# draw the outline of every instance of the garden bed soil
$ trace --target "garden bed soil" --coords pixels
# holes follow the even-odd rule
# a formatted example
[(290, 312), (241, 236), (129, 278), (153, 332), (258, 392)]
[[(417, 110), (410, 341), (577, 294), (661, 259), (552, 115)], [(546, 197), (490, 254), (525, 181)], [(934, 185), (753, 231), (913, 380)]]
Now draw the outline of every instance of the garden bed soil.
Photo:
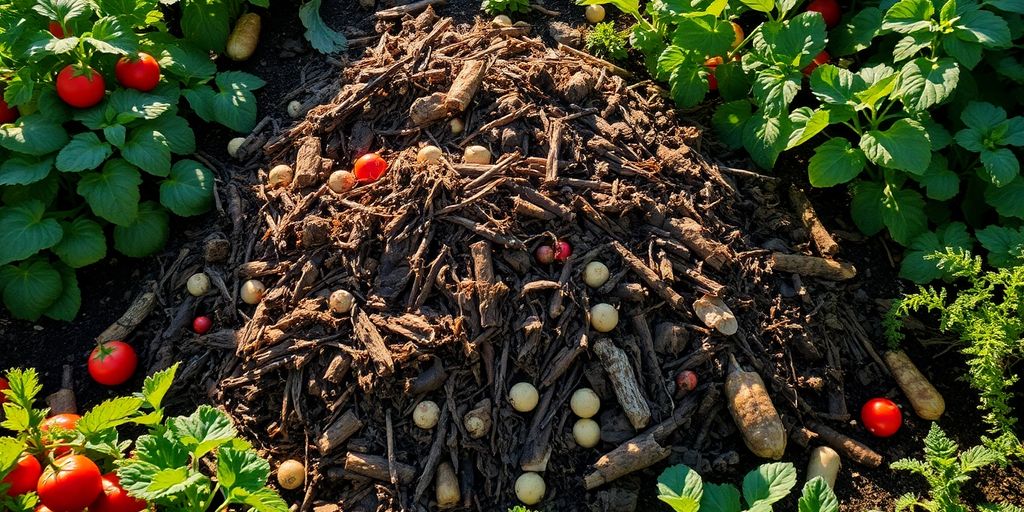
[[(137, 387), (142, 376), (118, 390), (99, 389), (88, 380), (84, 361), (96, 335), (126, 309), (130, 301), (156, 281), (160, 302), (153, 315), (128, 339), (140, 349), (148, 369), (165, 365), (183, 355), (182, 377), (196, 393), (178, 393), (179, 404), (214, 397), (236, 415), (242, 426), (274, 460), (307, 456), (305, 444), (312, 450), (316, 429), (305, 430), (292, 418), (276, 438), (265, 435), (274, 410), (280, 420), (283, 393), (309, 401), (294, 389), (308, 383), (295, 380), (301, 372), (269, 372), (257, 376), (265, 394), (255, 404), (239, 400), (239, 393), (217, 385), (221, 376), (245, 376), (223, 334), (197, 338), (186, 329), (194, 313), (213, 313), (218, 329), (244, 327), (253, 314), (252, 307), (239, 307), (233, 315), (233, 301), (217, 297), (195, 301), (182, 293), (184, 279), (201, 267), (202, 240), (216, 232), (235, 241), (233, 261), (246, 261), (254, 254), (291, 262), (298, 253), (294, 239), (275, 250), (251, 236), (266, 216), (278, 219), (289, 203), (281, 196), (265, 204), (250, 193), (265, 162), (256, 156), (245, 165), (232, 164), (222, 148), (231, 134), (212, 129), (200, 142), (201, 152), (219, 171), (221, 208), (212, 227), (209, 218), (175, 227), (168, 250), (161, 256), (140, 261), (114, 258), (82, 273), (83, 305), (80, 319), (73, 324), (4, 322), (0, 327), (7, 344), (0, 366), (34, 366), (40, 369), (47, 391), (57, 390), (63, 364), (72, 365), (80, 404), (90, 404)], [(826, 325), (829, 309), (852, 304), (871, 342), (879, 346), (881, 309), (873, 299), (894, 297), (899, 291), (893, 263), (880, 238), (864, 240), (852, 233), (842, 191), (830, 190), (810, 194), (827, 228), (841, 238), (841, 257), (861, 270), (856, 279), (840, 285), (805, 278), (811, 297), (826, 307), (801, 305), (796, 298), (782, 299), (792, 316), (810, 329), (813, 343), (827, 338), (844, 347), (850, 334)], [(267, 79), (268, 85), (259, 95), (261, 111), (270, 117), (254, 143), (267, 142), (290, 127), (283, 106), (293, 97), (310, 105), (330, 102), (346, 60), (329, 62), (307, 49), (293, 8), (278, 2), (264, 19), (264, 33), (258, 54), (243, 68)], [(763, 179), (730, 176), (725, 179), (740, 191), (735, 197), (722, 197), (744, 243), (753, 247), (778, 237), (789, 246), (806, 249), (806, 237), (785, 196), (789, 180), (777, 184)], [(398, 432), (397, 450), (405, 461), (416, 464), (428, 456), (433, 440), (410, 425), (407, 414), (412, 399), (396, 394), (397, 381), (379, 381), (380, 397), (353, 398), (369, 427), (350, 442), (349, 450), (381, 453), (388, 435), (379, 415), (392, 408), (392, 428)], [(956, 354), (929, 357), (939, 350), (911, 347), (910, 353), (947, 399), (947, 412), (940, 424), (965, 445), (974, 444), (983, 433), (974, 393), (956, 381), (952, 369), (963, 367)], [(846, 462), (836, 489), (845, 510), (888, 509), (900, 493), (924, 490), (918, 478), (881, 468), (869, 469)], [(740, 460), (714, 468), (704, 480), (738, 482), (744, 473), (761, 462), (743, 448), (727, 414), (717, 411), (714, 422), (695, 421), (694, 429), (708, 423), (713, 432), (703, 454), (737, 452)], [(919, 456), (927, 423), (907, 414), (903, 432), (888, 440), (871, 439), (854, 423), (831, 422), (831, 426), (869, 444), (889, 462), (903, 456)], [(1023, 503), (1024, 474), (1018, 466), (1003, 470), (984, 470), (967, 489), (968, 499)], [(907, 405), (889, 378), (859, 383), (848, 353), (842, 357), (847, 407), (855, 418), (857, 406), (869, 397), (883, 395)], [(374, 34), (374, 19), (354, 2), (325, 2), (324, 18), (357, 38)], [(551, 463), (566, 475), (581, 471), (616, 443), (583, 452), (560, 436)], [(548, 484), (559, 510), (579, 510), (581, 488), (551, 471)], [(639, 487), (641, 504), (653, 502), (654, 478), (665, 462), (625, 479), (622, 488)], [(469, 23), (479, 14), (476, 0), (454, 0), (438, 11), (458, 23)], [(667, 461), (701, 465), (692, 450), (693, 436), (677, 433), (671, 442), (675, 449)], [(745, 297), (777, 298), (789, 280), (767, 274)], [(466, 372), (454, 373), (467, 386), (477, 378), (458, 350), (439, 348), (434, 355)], [(737, 317), (757, 336), (764, 324), (755, 302), (737, 307)], [(358, 488), (358, 479), (343, 486), (327, 485), (308, 495), (310, 505), (317, 499), (335, 499)], [(790, 353), (785, 343), (769, 342), (760, 364), (775, 368)], [(707, 384), (699, 392), (706, 393), (721, 384), (720, 366), (709, 361), (698, 368)], [(581, 9), (564, 2), (548, 2), (547, 6), (563, 13), (558, 19), (575, 25), (582, 21)], [(686, 142), (708, 154), (725, 154), (706, 134)], [(525, 440), (519, 433), (504, 431), (493, 440), (517, 451)], [(233, 295), (239, 286), (228, 265), (211, 265), (207, 270), (223, 275)], [(802, 472), (807, 452), (791, 442), (786, 455)], [(788, 220), (781, 231), (766, 230), (761, 218), (767, 212)], [(382, 142), (392, 151), (420, 138), (385, 135)], [(481, 393), (460, 387), (452, 390), (459, 404), (475, 402)], [(496, 466), (506, 487), (517, 462), (514, 457)], [(481, 496), (506, 504), (507, 488), (501, 493), (480, 483)], [(742, 275), (710, 273), (736, 289), (743, 287)], [(800, 371), (824, 371), (825, 365), (809, 363), (798, 354), (794, 362)], [(399, 372), (413, 378), (425, 365), (415, 357)], [(372, 284), (355, 278), (343, 282), (356, 291), (369, 291)], [(331, 465), (338, 465), (337, 455), (319, 460), (325, 480)], [(527, 17), (538, 31), (552, 18), (536, 14)], [(648, 313), (657, 316), (668, 308), (652, 300)], [(803, 178), (799, 165), (789, 165), (795, 182)], [(570, 418), (558, 415), (558, 437)], [(785, 414), (793, 413), (776, 396), (776, 406)], [(305, 496), (292, 492), (287, 499), (303, 503)], [(707, 343), (723, 343), (720, 337), (697, 338)], [(614, 397), (606, 397), (607, 407), (618, 409)], [(466, 448), (457, 457), (484, 452)], [(372, 204), (381, 207), (389, 202), (379, 196)], [(675, 369), (661, 366), (665, 379)], [(444, 404), (445, 393), (431, 395)], [(743, 167), (742, 161), (727, 161), (733, 167)], [(353, 50), (348, 57), (355, 60), (361, 52)], [(811, 395), (816, 407), (828, 408)], [(384, 499), (378, 487), (373, 499)], [(327, 362), (318, 352), (316, 364)], [(316, 327), (301, 334), (317, 334)], [(560, 383), (560, 392), (572, 386)], [(583, 250), (592, 242), (580, 241)]]

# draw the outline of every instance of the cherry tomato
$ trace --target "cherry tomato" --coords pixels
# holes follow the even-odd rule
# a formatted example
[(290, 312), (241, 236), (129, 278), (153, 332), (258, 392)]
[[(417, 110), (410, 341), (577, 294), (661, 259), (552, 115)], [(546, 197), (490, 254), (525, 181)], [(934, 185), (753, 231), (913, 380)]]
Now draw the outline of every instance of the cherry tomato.
[(95, 500), (88, 507), (89, 512), (140, 512), (148, 506), (146, 502), (129, 496), (127, 492), (119, 485), (119, 479), (115, 473), (109, 473), (101, 476), (103, 490)]
[(717, 79), (715, 75), (715, 71), (718, 65), (722, 64), (724, 61), (723, 57), (717, 56), (706, 60), (705, 65), (709, 70), (709, 73), (707, 79), (710, 91), (714, 91), (718, 89)]
[(874, 398), (865, 403), (861, 410), (861, 420), (866, 429), (874, 435), (878, 437), (889, 437), (896, 433), (900, 428), (902, 421), (902, 414), (899, 408), (895, 403), (888, 399), (882, 398)]
[(817, 12), (821, 14), (828, 28), (832, 28), (839, 23), (841, 15), (839, 6), (836, 0), (813, 0), (807, 5), (806, 12)]
[(58, 38), (65, 38), (65, 33), (60, 23), (56, 21), (50, 21), (48, 25), (48, 31), (54, 36)]
[(3, 390), (10, 389), (7, 379), (0, 377), (0, 404), (7, 402), (7, 397)]
[(563, 262), (568, 260), (572, 253), (572, 249), (570, 244), (565, 241), (557, 241), (554, 247), (554, 254), (553, 256), (555, 261)]
[(732, 45), (733, 49), (737, 48), (743, 41), (745, 37), (744, 31), (742, 27), (738, 23), (734, 22), (730, 22), (732, 26), (733, 30), (735, 34), (734, 41)]
[(78, 108), (87, 108), (95, 105), (103, 99), (105, 92), (105, 83), (102, 75), (91, 68), (82, 69), (72, 65), (67, 65), (58, 75), (56, 81), (56, 87), (58, 95), (65, 103)]
[[(78, 421), (81, 417), (77, 414), (65, 413), (52, 416), (44, 420), (40, 425), (41, 432), (47, 432), (53, 429), (60, 431), (70, 431), (75, 429)], [(64, 446), (54, 449), (53, 452), (56, 457), (60, 457), (69, 454), (72, 448)], [(53, 441), (47, 436), (43, 436), (43, 440), (44, 444), (49, 444)]]
[(199, 316), (194, 319), (193, 324), (193, 329), (196, 333), (201, 335), (207, 333), (210, 329), (212, 325), (212, 321), (209, 317), (205, 316)]
[(110, 341), (97, 346), (88, 357), (88, 370), (93, 379), (98, 383), (109, 386), (116, 386), (124, 383), (134, 374), (138, 362), (136, 353), (132, 347), (122, 341)]
[(549, 264), (553, 262), (555, 258), (554, 255), (554, 250), (551, 246), (547, 245), (541, 245), (536, 248), (535, 253), (535, 257), (539, 263), (544, 264)]
[(155, 88), (159, 82), (161, 75), (159, 64), (154, 57), (146, 53), (141, 52), (133, 58), (122, 57), (118, 60), (115, 67), (115, 74), (119, 83), (124, 87), (147, 92)]
[(103, 490), (103, 483), (99, 468), (93, 461), (82, 455), (71, 455), (55, 460), (54, 465), (46, 467), (38, 481), (37, 490), (41, 503), (54, 512), (80, 512), (92, 503)]
[(685, 393), (694, 390), (698, 384), (697, 374), (690, 370), (685, 370), (676, 375), (676, 388), (678, 393)]
[(376, 153), (369, 153), (356, 160), (353, 173), (359, 182), (371, 182), (375, 181), (381, 177), (387, 169), (388, 163)]
[(16, 120), (19, 116), (19, 112), (17, 107), (11, 107), (0, 97), (0, 124), (6, 123), (10, 123)]
[(0, 482), (11, 485), (6, 492), (8, 496), (13, 497), (21, 495), (36, 489), (36, 485), (42, 472), (42, 468), (38, 460), (33, 456), (29, 454), (23, 454), (17, 461), (15, 465), (7, 475)]
[(826, 63), (830, 60), (830, 55), (826, 51), (822, 51), (817, 55), (812, 60), (802, 71), (804, 75), (808, 76), (818, 67)]

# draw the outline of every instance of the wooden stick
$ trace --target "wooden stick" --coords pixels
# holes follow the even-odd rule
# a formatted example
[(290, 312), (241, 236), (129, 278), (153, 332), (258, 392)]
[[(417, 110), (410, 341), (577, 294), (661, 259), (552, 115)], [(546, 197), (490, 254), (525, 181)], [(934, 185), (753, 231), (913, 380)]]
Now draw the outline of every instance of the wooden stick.
[(816, 213), (812, 205), (802, 190), (792, 186), (789, 190), (789, 196), (797, 211), (805, 228), (814, 242), (820, 253), (824, 256), (830, 256), (838, 252), (839, 246), (822, 223)]
[[(344, 462), (344, 471), (385, 482), (391, 482), (389, 463), (387, 457), (353, 452), (347, 452)], [(394, 467), (400, 484), (409, 484), (416, 479), (417, 472), (415, 467), (401, 462), (395, 462)]]
[(321, 454), (325, 455), (345, 441), (363, 427), (363, 423), (350, 408), (330, 425), (325, 430), (317, 442), (317, 447)]
[(689, 313), (690, 309), (683, 297), (673, 290), (652, 270), (648, 267), (637, 257), (630, 252), (627, 248), (617, 241), (612, 241), (611, 247), (619, 254), (625, 264), (631, 268), (640, 278), (660, 296), (664, 299), (675, 309), (681, 312)]
[(807, 276), (816, 277), (828, 280), (837, 281), (852, 279), (857, 273), (856, 269), (852, 264), (818, 257), (795, 254), (786, 254), (774, 251), (771, 256), (770, 262), (773, 269), (782, 272), (787, 272)]
[(101, 344), (108, 341), (125, 339), (153, 310), (156, 304), (156, 295), (152, 292), (144, 292), (137, 297), (125, 312), (119, 319), (104, 330), (96, 339), (97, 344)]
[(874, 468), (880, 466), (883, 460), (882, 456), (867, 446), (840, 433), (822, 424), (810, 421), (807, 425), (810, 430), (810, 434), (818, 436), (830, 446), (840, 452), (847, 458), (866, 466)]
[(408, 14), (415, 14), (425, 9), (429, 6), (438, 5), (445, 5), (447, 0), (420, 0), (415, 2), (386, 9), (379, 11), (374, 15), (377, 19), (384, 20), (401, 18)]
[(595, 342), (594, 351), (597, 355), (610, 379), (617, 398), (632, 426), (638, 431), (649, 424), (651, 417), (650, 408), (640, 388), (633, 370), (626, 355), (625, 351), (615, 346), (609, 338), (601, 338)]

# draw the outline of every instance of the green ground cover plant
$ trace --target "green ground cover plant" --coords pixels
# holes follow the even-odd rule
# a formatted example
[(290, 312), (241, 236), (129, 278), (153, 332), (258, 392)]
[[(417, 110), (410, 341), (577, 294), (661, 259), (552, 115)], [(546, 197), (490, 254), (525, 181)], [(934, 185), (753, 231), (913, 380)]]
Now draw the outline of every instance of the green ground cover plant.
[[(716, 484), (704, 483), (700, 475), (693, 469), (681, 464), (666, 468), (658, 478), (658, 499), (670, 505), (675, 512), (737, 512), (746, 511), (769, 512), (774, 504), (788, 496), (797, 482), (797, 472), (792, 463), (771, 463), (762, 465), (747, 474), (742, 481), (742, 491), (732, 484)], [(816, 477), (804, 485), (798, 504), (799, 512), (838, 512), (839, 504), (835, 494), (822, 477)]]

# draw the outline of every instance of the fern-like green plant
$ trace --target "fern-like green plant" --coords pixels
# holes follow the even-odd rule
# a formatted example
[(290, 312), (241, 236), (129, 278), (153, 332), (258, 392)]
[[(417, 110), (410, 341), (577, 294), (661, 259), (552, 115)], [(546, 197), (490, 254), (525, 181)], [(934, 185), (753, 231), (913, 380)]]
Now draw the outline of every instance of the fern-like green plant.
[(586, 47), (593, 55), (610, 60), (617, 61), (624, 60), (627, 56), (627, 39), (624, 34), (616, 30), (613, 22), (603, 22), (597, 24), (588, 34), (586, 40)]
[(526, 13), (530, 11), (529, 0), (483, 0), (481, 7), (485, 12), (491, 15), (496, 15), (504, 13)]
[(910, 294), (894, 302), (885, 320), (886, 336), (894, 349), (905, 337), (900, 330), (903, 318), (915, 311), (937, 312), (940, 316), (940, 330), (957, 334), (961, 343), (960, 350), (967, 358), (969, 383), (980, 393), (980, 408), (985, 411), (985, 419), (999, 439), (988, 443), (1010, 450), (1020, 450), (1020, 444), (1013, 429), (1018, 420), (1010, 405), (1012, 394), (1008, 389), (1020, 378), (1009, 370), (1024, 354), (1024, 265), (987, 271), (982, 268), (982, 260), (966, 251), (947, 248), (945, 252), (925, 257), (937, 261), (939, 266), (955, 279), (962, 279), (966, 285), (951, 292), (933, 287), (920, 287), (917, 293)]
[[(907, 510), (921, 509), (931, 512), (967, 512), (971, 509), (963, 503), (960, 497), (962, 486), (970, 480), (970, 474), (984, 467), (1005, 462), (1005, 456), (998, 451), (984, 446), (976, 446), (958, 453), (958, 444), (948, 437), (934, 422), (924, 440), (924, 460), (906, 458), (893, 462), (890, 467), (896, 470), (909, 471), (924, 477), (929, 485), (929, 498), (923, 498), (911, 493), (901, 496), (896, 503), (896, 512)], [(1003, 511), (1014, 510), (1004, 505), (991, 505), (980, 509)]]

